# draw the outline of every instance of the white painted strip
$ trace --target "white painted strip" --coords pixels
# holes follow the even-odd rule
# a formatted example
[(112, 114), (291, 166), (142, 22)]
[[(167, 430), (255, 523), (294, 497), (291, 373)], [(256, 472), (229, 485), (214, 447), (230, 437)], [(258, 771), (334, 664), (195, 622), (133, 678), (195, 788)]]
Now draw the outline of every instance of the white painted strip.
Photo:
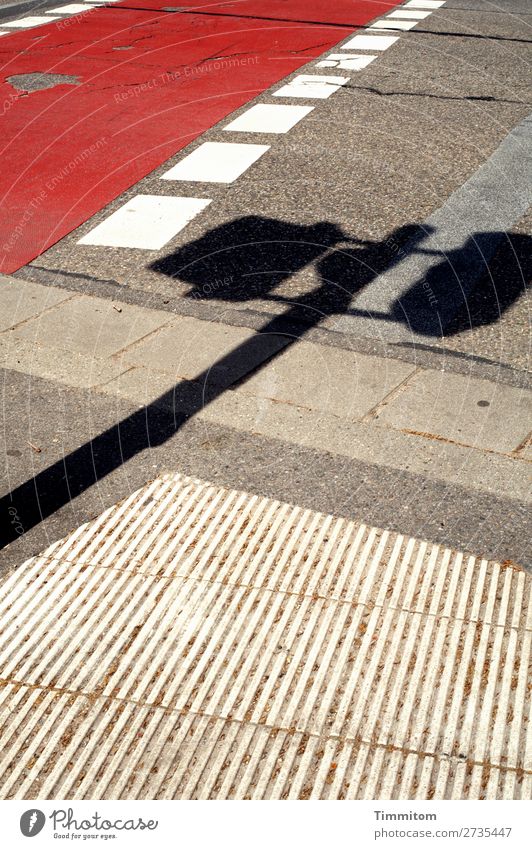
[(262, 156), (269, 150), (269, 145), (263, 145), (232, 143), (206, 142), (199, 147), (162, 175), (161, 179), (221, 183), (230, 183), (234, 181)]
[(372, 35), (357, 35), (344, 44), (339, 47), (344, 50), (351, 49), (358, 50), (383, 51), (389, 48), (399, 39), (399, 36), (383, 36), (370, 34)]
[(432, 10), (437, 9), (445, 5), (446, 0), (410, 0), (405, 4), (405, 8), (420, 9), (430, 9)]
[(46, 10), (46, 14), (71, 15), (82, 13), (89, 11), (92, 7), (91, 3), (88, 2), (84, 3), (74, 3), (48, 10)]
[(80, 239), (77, 244), (116, 247), (135, 248), (147, 250), (157, 250), (163, 247), (212, 201), (208, 199), (143, 195), (137, 195)]
[(377, 56), (357, 54), (348, 55), (338, 54), (329, 54), (325, 59), (316, 63), (316, 67), (326, 67), (337, 68), (341, 70), (354, 71), (359, 71), (366, 67), (377, 58)]
[(271, 133), (282, 134), (286, 133), (291, 129), (315, 108), (310, 106), (256, 104), (234, 120), (224, 128), (225, 131)]
[(420, 21), (409, 21), (397, 20), (382, 19), (370, 25), (369, 30), (397, 30), (406, 31), (412, 29)]
[(428, 17), (432, 14), (430, 11), (420, 11), (399, 9), (399, 10), (394, 11), (387, 15), (387, 19), (401, 19), (414, 20), (418, 21), (424, 19)]
[(58, 17), (47, 16), (31, 16), (13, 21), (7, 22), (3, 22), (2, 26), (10, 28), (30, 28), (49, 23), (54, 20), (58, 20)]
[(287, 84), (283, 86), (272, 95), (278, 97), (308, 98), (317, 99), (326, 99), (338, 90), (350, 80), (344, 77), (312, 75), (298, 75)]

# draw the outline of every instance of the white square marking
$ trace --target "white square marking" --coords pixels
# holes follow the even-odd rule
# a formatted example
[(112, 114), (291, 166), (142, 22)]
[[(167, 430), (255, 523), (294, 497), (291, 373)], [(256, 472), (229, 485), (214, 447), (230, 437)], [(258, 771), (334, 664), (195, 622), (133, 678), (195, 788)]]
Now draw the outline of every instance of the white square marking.
[(372, 50), (383, 51), (387, 49), (391, 46), (398, 40), (398, 36), (361, 35), (357, 35), (344, 45), (340, 46), (342, 50), (351, 49)]
[(336, 67), (342, 70), (357, 71), (361, 70), (366, 67), (378, 57), (370, 55), (356, 55), (330, 54), (327, 58), (317, 63), (317, 67)]
[(162, 175), (162, 179), (220, 183), (231, 183), (243, 173), (269, 149), (270, 145), (260, 145), (240, 143), (228, 143), (208, 142), (203, 144)]
[(157, 250), (161, 248), (180, 231), (200, 212), (211, 203), (211, 200), (186, 197), (180, 197), (137, 195), (80, 239), (77, 244)]
[(66, 14), (64, 15), (76, 14), (86, 12), (90, 10), (91, 6), (89, 3), (81, 3), (77, 4), (70, 4), (52, 9), (46, 11), (46, 14)]
[(310, 106), (255, 104), (223, 129), (227, 131), (273, 133), (286, 133), (315, 108)]
[(277, 97), (286, 97), (326, 99), (349, 81), (349, 79), (344, 77), (309, 75), (299, 75), (273, 94)]
[(401, 19), (418, 20), (424, 19), (431, 15), (431, 11), (411, 10), (404, 10), (400, 9), (389, 14), (387, 18), (397, 19)]
[(382, 30), (382, 29), (399, 30), (410, 30), (420, 21), (409, 21), (381, 19), (369, 27), (369, 30), (377, 29)]
[(58, 17), (46, 16), (28, 16), (28, 17), (9, 22), (5, 22), (1, 25), (5, 27), (14, 28), (30, 28), (49, 23), (54, 20), (58, 20)]
[(405, 8), (420, 9), (437, 9), (441, 7), (445, 4), (445, 0), (410, 0), (405, 4)]

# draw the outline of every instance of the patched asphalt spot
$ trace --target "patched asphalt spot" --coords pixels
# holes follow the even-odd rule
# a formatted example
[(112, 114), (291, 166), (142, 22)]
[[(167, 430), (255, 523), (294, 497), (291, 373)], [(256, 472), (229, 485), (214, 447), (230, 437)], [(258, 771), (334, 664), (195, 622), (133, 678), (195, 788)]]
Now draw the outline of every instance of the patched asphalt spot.
[(53, 73), (39, 72), (32, 72), (30, 73), (13, 75), (5, 79), (10, 84), (18, 91), (28, 92), (33, 92), (52, 88), (58, 85), (76, 85), (80, 84), (80, 80), (78, 76)]

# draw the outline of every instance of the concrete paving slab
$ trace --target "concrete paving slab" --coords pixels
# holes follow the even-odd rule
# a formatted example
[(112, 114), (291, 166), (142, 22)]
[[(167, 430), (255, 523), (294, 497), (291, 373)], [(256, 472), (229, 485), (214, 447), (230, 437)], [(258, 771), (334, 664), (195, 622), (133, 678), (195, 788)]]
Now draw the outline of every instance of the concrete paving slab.
[(229, 327), (220, 323), (202, 321), (192, 318), (183, 317), (153, 334), (148, 338), (131, 347), (120, 356), (122, 364), (126, 364), (149, 367), (169, 373), (178, 378), (199, 379), (206, 384), (223, 382), (229, 384), (245, 375), (266, 361), (271, 356), (286, 345), (288, 341), (285, 337), (274, 334), (257, 334), (247, 328)]
[(14, 333), (0, 335), (0, 363), (2, 368), (10, 369), (34, 376), (54, 380), (64, 385), (81, 388), (88, 388), (100, 385), (119, 375), (124, 369), (120, 362), (98, 357), (92, 354), (62, 349), (58, 354), (58, 348), (47, 345), (42, 346), (29, 340), (16, 337)]
[[(4, 457), (4, 491), (13, 493), (4, 503), (15, 510), (25, 532), (0, 550), (0, 570), (16, 566), (164, 471), (180, 470), (227, 486), (256, 491), (273, 498), (300, 504), (321, 512), (336, 513), (417, 536), (427, 537), (457, 549), (480, 550), (497, 559), (532, 565), (529, 530), (529, 507), (526, 502), (528, 464), (503, 456), (463, 448), (434, 440), (425, 440), (383, 427), (366, 449), (360, 435), (361, 457), (351, 460), (348, 431), (336, 454), (326, 446), (318, 426), (323, 414), (299, 410), (314, 418), (317, 449), (298, 444), (297, 429), (286, 416), (279, 421), (280, 411), (299, 409), (236, 392), (228, 393), (240, 409), (233, 411), (235, 425), (196, 416), (181, 427), (172, 407), (170, 429), (167, 410), (152, 408), (102, 440), (98, 435), (118, 421), (125, 420), (146, 401), (146, 380), (139, 381), (141, 394), (132, 401), (106, 383), (102, 388), (110, 393), (71, 387), (25, 373), (3, 370), (1, 381), (5, 426), (0, 435), (0, 455)], [(69, 454), (85, 444), (74, 465), (68, 461)], [(115, 382), (127, 388), (128, 373)], [(38, 513), (39, 523), (31, 527), (33, 511)], [(131, 461), (125, 455), (133, 446), (136, 453)], [(280, 438), (264, 435), (268, 430), (281, 433)], [(483, 473), (478, 467), (479, 457), (486, 459)], [(68, 497), (62, 501), (67, 471)], [(326, 421), (324, 431), (335, 434)], [(380, 456), (387, 465), (375, 463)], [(251, 419), (250, 404), (256, 408)]]
[(26, 281), (11, 277), (0, 275), (0, 301), (1, 305), (0, 318), (0, 331), (13, 327), (30, 318), (39, 315), (46, 310), (72, 297), (71, 293), (57, 288), (41, 286), (30, 281)]
[(382, 358), (372, 357), (301, 341), (294, 344), (242, 384), (241, 391), (261, 397), (319, 410), (350, 419), (360, 418), (366, 414), (393, 389), (416, 370), (404, 363)]
[[(352, 460), (366, 461), (379, 466), (417, 474), (455, 486), (464, 483), (475, 490), (528, 501), (530, 497), (530, 470), (521, 453), (514, 459), (503, 455), (491, 454), (419, 435), (404, 433), (383, 425), (379, 419), (367, 420), (363, 423), (346, 420), (326, 409), (318, 409), (311, 388), (302, 404), (282, 403), (262, 395), (247, 392), (248, 381), (215, 400), (210, 401), (204, 385), (184, 380), (174, 380), (171, 375), (143, 367), (134, 367), (98, 387), (100, 392), (141, 405), (149, 404), (171, 390), (161, 403), (174, 413), (187, 412), (193, 406), (199, 421), (209, 423), (209, 431), (213, 425), (231, 428), (252, 438), (260, 436), (329, 453)], [(276, 387), (272, 382), (268, 391), (273, 393)]]
[(146, 310), (123, 304), (113, 304), (107, 301), (83, 296), (77, 296), (32, 319), (9, 335), (13, 344), (18, 339), (44, 347), (75, 352), (98, 358), (106, 357), (124, 348), (170, 321), (167, 313)]
[[(329, 799), (397, 799), (420, 800), (436, 793), (435, 798), (479, 798), (481, 787), (500, 798), (529, 798), (532, 782), (526, 772), (523, 777), (512, 770), (490, 766), (473, 766), (428, 755), (394, 751), (348, 740), (320, 739), (300, 732), (249, 726), (210, 717), (183, 717), (181, 713), (155, 707), (135, 710), (147, 730), (128, 735), (123, 751), (124, 757), (136, 763), (142, 758), (158, 759), (149, 775), (141, 773), (147, 799), (158, 798), (158, 794), (178, 799), (277, 799)], [(139, 798), (136, 781), (131, 781), (127, 791), (123, 791), (120, 776), (113, 771), (113, 756), (106, 746), (101, 758), (95, 761), (91, 744), (103, 740), (93, 732), (107, 720), (121, 729), (134, 718), (134, 709), (122, 709), (120, 701), (51, 695), (47, 703), (72, 739), (84, 732), (84, 764), (90, 772), (95, 763), (102, 764), (103, 777), (108, 783), (106, 798)], [(32, 771), (29, 787), (32, 798), (42, 798), (49, 783), (57, 778), (55, 762), (51, 759), (46, 763), (39, 762), (39, 772)], [(30, 688), (20, 686), (18, 699), (11, 687), (4, 694), (5, 711), (32, 709), (35, 697)], [(157, 774), (161, 768), (170, 777), (161, 784)], [(260, 763), (255, 763), (252, 754), (261, 752)], [(154, 732), (153, 741), (146, 736)]]
[[(510, 309), (512, 332), (505, 332), (507, 317), (501, 320), (501, 325), (492, 325), (493, 336), (484, 336), (485, 327), (479, 328), (483, 343), (475, 343), (475, 352), (460, 351), (461, 334), (448, 338), (445, 347), (404, 343), (398, 344), (359, 337), (334, 329), (334, 325), (313, 327), (286, 324), (283, 332), (304, 336), (305, 340), (360, 353), (394, 359), (424, 368), (439, 369), (503, 383), (518, 387), (527, 387), (531, 384), (527, 371), (497, 361), (501, 350), (503, 359), (507, 359), (506, 350), (509, 349), (509, 361), (526, 362), (528, 357), (521, 344), (528, 331), (527, 302), (520, 298)], [(120, 288), (120, 300), (136, 306), (147, 303), (169, 313), (172, 317), (184, 315), (216, 321), (220, 314), (216, 305), (203, 300), (198, 308), (195, 299), (184, 299), (179, 297), (147, 299), (142, 291), (129, 288)], [(98, 292), (98, 296), (114, 302), (117, 297), (117, 285), (111, 281), (95, 281), (83, 276), (60, 274), (43, 269), (32, 269), (32, 277), (47, 285), (54, 281), (55, 286), (82, 294)], [(236, 309), (231, 306), (223, 312), (224, 324), (249, 327), (258, 331), (264, 326), (264, 316), (253, 310)], [(518, 260), (512, 265), (504, 262), (508, 258), (500, 253), (496, 257), (498, 266), (495, 284), (499, 292), (499, 282), (519, 274)], [(513, 253), (517, 246), (509, 235), (507, 251)]]
[[(409, 433), (404, 433), (388, 427), (378, 427), (373, 423), (350, 422), (326, 413), (255, 397), (238, 390), (226, 393), (199, 411), (198, 416), (201, 420), (233, 428), (239, 431), (275, 439), (343, 457), (420, 475), (435, 480), (443, 481), (453, 486), (465, 483), (472, 489), (530, 502), (530, 466), (523, 460), (473, 450), (469, 448)], [(113, 385), (122, 385), (125, 392), (139, 392), (120, 376), (108, 386), (109, 391)]]
[(378, 420), (393, 427), (413, 432), (428, 434), (491, 451), (508, 453), (516, 450), (528, 435), (532, 418), (532, 397), (529, 392), (481, 380), (427, 370), (416, 375), (402, 393), (395, 397), (377, 413)]

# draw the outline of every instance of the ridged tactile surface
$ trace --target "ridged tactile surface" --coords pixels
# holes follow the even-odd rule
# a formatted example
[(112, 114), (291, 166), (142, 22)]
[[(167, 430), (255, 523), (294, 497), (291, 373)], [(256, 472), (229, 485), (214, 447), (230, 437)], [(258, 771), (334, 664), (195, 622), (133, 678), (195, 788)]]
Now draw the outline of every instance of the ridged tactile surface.
[(532, 794), (532, 735), (530, 731), (532, 610), (529, 575), (511, 564), (497, 564), (419, 540), (240, 492), (230, 491), (175, 474), (158, 479), (23, 565), (0, 587), (0, 797), (5, 798), (530, 798)]

